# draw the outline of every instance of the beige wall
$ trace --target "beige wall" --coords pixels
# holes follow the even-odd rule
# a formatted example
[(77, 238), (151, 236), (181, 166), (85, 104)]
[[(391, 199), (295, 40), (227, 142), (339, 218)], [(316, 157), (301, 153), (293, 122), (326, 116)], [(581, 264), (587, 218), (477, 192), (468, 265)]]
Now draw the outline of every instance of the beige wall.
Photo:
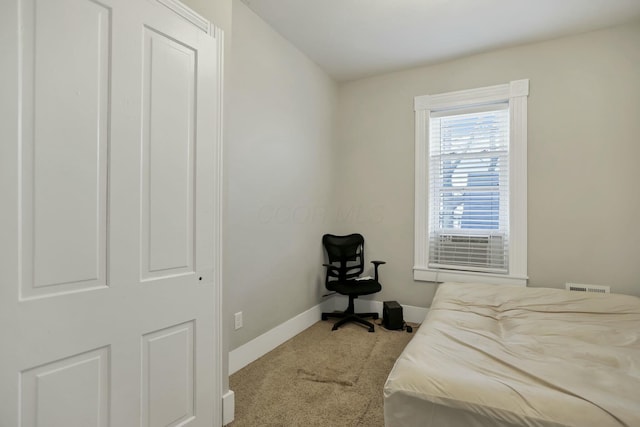
[[(326, 74), (237, 0), (184, 0), (187, 4), (225, 30), (226, 50), (225, 171), (224, 288), (226, 349), (232, 350), (318, 303), (323, 292), (320, 238), (325, 232), (345, 233), (359, 231), (366, 236), (367, 259), (383, 259), (389, 262), (381, 270), (384, 291), (373, 298), (418, 306), (429, 306), (435, 288), (433, 284), (413, 281), (414, 131), (413, 96), (498, 84), (521, 78), (531, 79), (529, 106), (529, 273), (531, 285), (560, 287), (566, 281), (612, 285), (613, 291), (640, 295), (640, 228), (634, 227), (636, 215), (640, 210), (640, 169), (636, 164), (640, 156), (640, 23), (551, 41), (477, 55), (449, 62), (336, 85)], [(243, 310), (245, 327), (234, 332), (232, 314)]]
[(244, 328), (234, 331), (230, 321), (230, 351), (319, 303), (323, 291), (321, 235), (325, 232), (325, 220), (319, 211), (330, 202), (333, 153), (334, 114), (337, 109), (337, 85), (316, 65), (273, 30), (242, 3), (237, 0), (233, 4), (233, 20), (228, 99), (225, 168), (227, 184), (227, 202), (225, 208), (225, 237), (224, 270), (226, 319), (232, 319), (233, 313), (240, 311), (244, 312)]
[(530, 90), (528, 122), (528, 253), (530, 286), (562, 287), (566, 281), (611, 285), (614, 292), (640, 295), (640, 228), (637, 224), (640, 211), (640, 23), (468, 57), (451, 62), (393, 73), (343, 84), (339, 88), (338, 133), (336, 160), (337, 179), (345, 185), (336, 187), (335, 202), (345, 206), (371, 206), (375, 215), (345, 218), (335, 224), (335, 232), (361, 231), (367, 239), (368, 258), (387, 259), (382, 271), (383, 292), (374, 297), (378, 300), (396, 300), (407, 305), (429, 306), (434, 290), (434, 284), (413, 281), (414, 137), (413, 97), (503, 83), (518, 79), (530, 78)]

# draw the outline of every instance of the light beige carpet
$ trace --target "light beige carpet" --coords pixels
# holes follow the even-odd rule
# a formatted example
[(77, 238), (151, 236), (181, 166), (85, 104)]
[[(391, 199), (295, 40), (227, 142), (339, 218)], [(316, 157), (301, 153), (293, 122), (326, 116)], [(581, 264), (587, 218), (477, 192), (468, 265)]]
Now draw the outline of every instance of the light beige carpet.
[(330, 331), (335, 319), (319, 322), (231, 376), (230, 387), (235, 393), (235, 421), (229, 425), (233, 427), (282, 426), (323, 426), (332, 427), (347, 426), (380, 427), (384, 426), (383, 407), (383, 385), (395, 361), (413, 335), (404, 331), (389, 331), (377, 325), (374, 334), (356, 324), (348, 324), (335, 331)]

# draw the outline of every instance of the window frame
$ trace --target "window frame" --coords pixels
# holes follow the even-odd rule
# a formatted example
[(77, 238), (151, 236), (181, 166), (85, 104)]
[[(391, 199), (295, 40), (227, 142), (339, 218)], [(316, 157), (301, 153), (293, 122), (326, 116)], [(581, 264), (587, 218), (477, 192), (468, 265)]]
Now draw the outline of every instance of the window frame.
[[(529, 92), (529, 79), (522, 79), (499, 85), (430, 95), (418, 96), (414, 98), (415, 123), (415, 199), (414, 280), (434, 282), (454, 281), (465, 282), (487, 282), (502, 284), (526, 286), (527, 277), (527, 104)], [(461, 270), (428, 268), (429, 249), (429, 152), (430, 120), (431, 112), (451, 109), (464, 108), (508, 101), (510, 126), (509, 145), (509, 258), (507, 274), (489, 273)]]

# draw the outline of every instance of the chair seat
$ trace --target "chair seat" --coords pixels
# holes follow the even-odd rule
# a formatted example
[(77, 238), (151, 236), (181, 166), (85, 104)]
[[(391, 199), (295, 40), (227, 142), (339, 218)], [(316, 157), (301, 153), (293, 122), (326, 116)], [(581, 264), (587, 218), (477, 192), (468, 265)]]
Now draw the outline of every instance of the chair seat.
[(326, 285), (329, 290), (337, 292), (344, 295), (366, 295), (376, 293), (381, 291), (381, 284), (371, 278), (367, 280), (358, 280), (338, 281), (330, 282)]

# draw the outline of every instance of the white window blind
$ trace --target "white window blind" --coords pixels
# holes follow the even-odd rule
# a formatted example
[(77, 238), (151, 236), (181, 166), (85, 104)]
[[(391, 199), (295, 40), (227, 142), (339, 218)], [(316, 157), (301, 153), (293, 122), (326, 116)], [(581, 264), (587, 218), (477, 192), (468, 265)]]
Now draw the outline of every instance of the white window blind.
[(482, 272), (507, 273), (509, 264), (509, 107), (508, 103), (498, 103), (480, 107), (439, 111), (431, 111), (429, 124), (429, 236), (428, 268), (463, 270)]

